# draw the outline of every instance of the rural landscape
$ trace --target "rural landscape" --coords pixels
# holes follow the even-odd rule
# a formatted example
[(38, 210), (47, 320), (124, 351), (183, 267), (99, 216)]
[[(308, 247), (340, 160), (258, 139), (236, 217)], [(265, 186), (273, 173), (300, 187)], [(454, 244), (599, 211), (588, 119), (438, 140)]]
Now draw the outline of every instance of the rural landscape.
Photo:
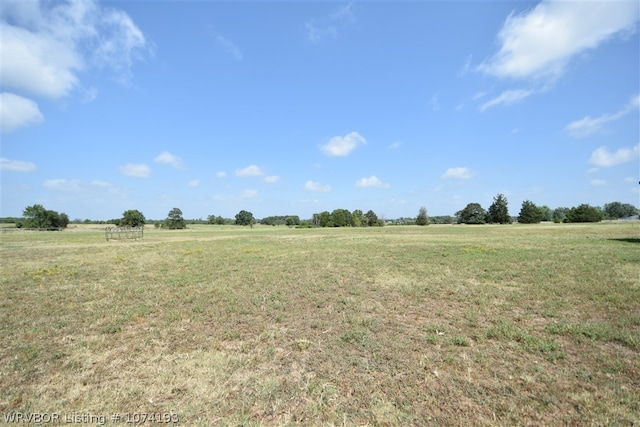
[(142, 239), (104, 241), (104, 224), (71, 224), (64, 232), (14, 232), (1, 234), (2, 276), (0, 280), (0, 374), (3, 386), (0, 408), (5, 417), (11, 413), (105, 414), (99, 421), (115, 424), (111, 414), (151, 414), (145, 422), (187, 425), (634, 425), (640, 423), (640, 230), (639, 221), (608, 221), (596, 223), (553, 223), (498, 225), (455, 225), (298, 228), (257, 224), (253, 226), (194, 224), (181, 231), (147, 226)]
[(436, 1), (0, 0), (0, 426), (26, 425), (252, 427), (291, 426), (496, 426), (640, 427), (640, 1)]

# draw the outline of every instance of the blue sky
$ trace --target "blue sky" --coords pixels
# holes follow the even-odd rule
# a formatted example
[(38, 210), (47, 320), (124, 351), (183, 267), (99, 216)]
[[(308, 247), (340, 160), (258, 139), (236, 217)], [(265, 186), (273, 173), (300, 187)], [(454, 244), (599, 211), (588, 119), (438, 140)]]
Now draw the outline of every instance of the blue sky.
[(327, 209), (372, 210), (385, 218), (415, 217), (423, 205), (431, 215), (452, 215), (473, 201), (488, 207), (499, 192), (507, 196), (511, 215), (517, 215), (523, 199), (552, 207), (603, 204), (614, 201), (639, 205), (640, 104), (639, 5), (637, 1), (581, 2), (434, 1), (274, 2), (171, 1), (63, 2), (8, 0), (0, 5), (1, 216), (20, 216), (25, 207), (37, 203), (75, 218), (115, 219), (128, 209), (140, 209), (148, 219), (163, 219), (174, 206), (181, 209), (185, 218), (232, 217), (244, 208), (258, 217), (293, 214), (305, 218)]

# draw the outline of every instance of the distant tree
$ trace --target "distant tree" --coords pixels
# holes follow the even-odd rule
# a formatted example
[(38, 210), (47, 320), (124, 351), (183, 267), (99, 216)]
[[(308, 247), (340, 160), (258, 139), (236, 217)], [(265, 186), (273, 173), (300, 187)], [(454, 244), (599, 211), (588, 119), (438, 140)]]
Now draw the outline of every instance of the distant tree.
[[(293, 217), (287, 217), (285, 221), (285, 224), (290, 228), (297, 224), (296, 223)], [(299, 221), (298, 222), (299, 224)]]
[(333, 226), (331, 214), (328, 211), (324, 211), (318, 214), (318, 225), (321, 227), (329, 227)]
[(41, 204), (35, 204), (34, 205), (26, 207), (23, 212), (24, 222), (21, 223), (20, 227), (44, 229), (53, 228), (66, 228), (70, 222), (67, 214), (45, 209)]
[(141, 211), (135, 210), (128, 210), (123, 213), (123, 218), (119, 220), (119, 226), (127, 227), (143, 227), (146, 221), (144, 216)]
[(545, 213), (542, 207), (537, 207), (532, 201), (527, 200), (523, 201), (518, 220), (519, 223), (527, 224), (540, 223), (544, 217)]
[(572, 208), (566, 215), (566, 220), (573, 223), (594, 222), (600, 222), (604, 217), (604, 212), (599, 208), (591, 206), (587, 204), (581, 204), (580, 206)]
[(458, 223), (471, 224), (482, 224), (486, 223), (486, 211), (482, 208), (480, 204), (476, 203), (469, 203), (463, 210), (456, 212), (456, 216), (458, 219)]
[(367, 220), (367, 225), (370, 226), (374, 226), (379, 225), (378, 220), (378, 218), (374, 211), (370, 210), (364, 215)]
[(172, 208), (169, 212), (167, 217), (164, 222), (166, 228), (173, 229), (186, 229), (186, 223), (182, 215), (182, 211), (178, 208)]
[(511, 218), (508, 211), (508, 202), (506, 198), (503, 194), (499, 194), (494, 197), (494, 201), (487, 211), (487, 222), (492, 223), (504, 224), (508, 224), (512, 222)]
[(334, 228), (335, 227), (344, 227), (352, 225), (352, 216), (350, 211), (345, 209), (335, 209), (331, 215)]
[(244, 210), (241, 210), (235, 217), (235, 224), (238, 225), (242, 225), (244, 226), (249, 225), (251, 228), (255, 222), (255, 218), (254, 218), (252, 213)]
[(363, 226), (366, 224), (362, 223), (366, 220), (362, 211), (362, 210), (357, 209), (352, 212), (352, 226), (357, 227)]
[(568, 211), (569, 213), (570, 209), (565, 207), (559, 207), (553, 210), (553, 222), (555, 223), (559, 223), (566, 222)]
[(539, 208), (543, 211), (543, 216), (542, 221), (553, 221), (553, 210), (547, 206), (545, 205)]
[(47, 228), (51, 225), (47, 215), (47, 211), (42, 205), (38, 204), (34, 204), (34, 205), (26, 207), (23, 212), (24, 221), (23, 226), (26, 228)]
[(49, 218), (50, 222), (50, 228), (66, 228), (70, 222), (67, 214), (63, 213), (59, 213), (56, 211), (51, 210), (47, 210), (47, 214)]
[(616, 219), (628, 217), (640, 214), (639, 213), (639, 209), (634, 206), (629, 204), (624, 204), (620, 202), (612, 202), (604, 205), (604, 212), (607, 219)]
[(415, 223), (417, 225), (424, 226), (429, 224), (429, 219), (427, 214), (427, 210), (424, 206), (419, 209), (418, 217), (417, 215)]

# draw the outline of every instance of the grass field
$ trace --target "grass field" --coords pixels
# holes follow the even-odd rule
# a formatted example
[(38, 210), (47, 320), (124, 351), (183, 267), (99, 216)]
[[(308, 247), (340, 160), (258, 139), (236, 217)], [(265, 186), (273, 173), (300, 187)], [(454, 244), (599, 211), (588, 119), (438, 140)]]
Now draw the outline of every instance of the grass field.
[(315, 229), (272, 227), (193, 226), (185, 231), (146, 230), (143, 241), (106, 241), (100, 229), (77, 229), (61, 232), (8, 233), (0, 235), (2, 262), (0, 286), (0, 412), (107, 415), (140, 413), (177, 414), (182, 425), (640, 425), (640, 223), (567, 224), (491, 226), (452, 226)]

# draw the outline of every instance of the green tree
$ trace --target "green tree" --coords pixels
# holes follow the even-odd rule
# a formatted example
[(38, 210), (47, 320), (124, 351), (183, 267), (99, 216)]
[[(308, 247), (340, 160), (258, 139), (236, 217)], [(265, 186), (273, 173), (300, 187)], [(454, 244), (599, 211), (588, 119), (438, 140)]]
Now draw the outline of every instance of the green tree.
[(255, 222), (255, 219), (252, 213), (244, 210), (241, 210), (235, 217), (235, 224), (238, 225), (242, 225), (244, 226), (249, 225), (251, 228)]
[(227, 221), (221, 216), (209, 215), (208, 218), (208, 222), (211, 224), (224, 225)]
[(359, 227), (365, 225), (364, 222), (366, 220), (362, 211), (362, 210), (357, 209), (352, 212), (352, 226), (357, 227)]
[(375, 213), (374, 211), (370, 210), (365, 214), (365, 218), (367, 219), (367, 225), (369, 226), (373, 226), (380, 225), (378, 222), (378, 217)]
[(544, 217), (545, 213), (541, 207), (537, 207), (534, 203), (528, 200), (524, 200), (518, 218), (519, 223), (527, 224), (540, 223)]
[(68, 215), (65, 213), (60, 213), (59, 218), (59, 222), (58, 227), (62, 228), (66, 228), (68, 225), (70, 221)]
[(119, 220), (119, 226), (124, 227), (143, 227), (146, 221), (144, 216), (141, 211), (135, 210), (128, 210), (123, 213), (123, 218)]
[(543, 217), (542, 221), (553, 221), (553, 210), (547, 206), (545, 205), (544, 205), (540, 208), (543, 212)]
[(69, 223), (69, 218), (67, 214), (45, 209), (41, 204), (35, 204), (34, 205), (26, 207), (23, 212), (24, 222), (22, 226), (29, 228), (47, 229), (52, 228), (66, 228)]
[(565, 219), (569, 222), (575, 223), (592, 222), (600, 222), (604, 217), (604, 212), (600, 209), (596, 207), (593, 207), (587, 204), (581, 204), (580, 206), (571, 208), (571, 210), (567, 214)]
[(169, 212), (167, 217), (164, 222), (165, 226), (170, 229), (186, 229), (186, 223), (182, 215), (182, 211), (178, 208), (172, 208)]
[(335, 209), (331, 215), (334, 228), (335, 227), (344, 227), (352, 225), (352, 217), (351, 212), (345, 209)]
[(47, 210), (43, 206), (39, 204), (34, 204), (34, 205), (26, 207), (23, 212), (23, 216), (25, 220), (24, 225), (25, 228), (48, 228), (50, 225), (50, 221), (47, 214)]
[(553, 221), (554, 223), (558, 223), (567, 222), (567, 214), (570, 210), (569, 208), (563, 207), (559, 207), (553, 210)]
[(415, 222), (416, 224), (421, 226), (428, 225), (429, 221), (427, 213), (427, 209), (424, 207), (419, 208), (419, 212)]
[(486, 223), (486, 218), (487, 214), (480, 204), (476, 203), (469, 203), (463, 210), (456, 212), (456, 216), (458, 219), (458, 223), (471, 224), (482, 224)]
[(628, 217), (640, 214), (639, 211), (635, 206), (628, 204), (624, 204), (620, 202), (612, 202), (604, 205), (604, 212), (607, 219), (616, 219)]
[(510, 224), (512, 221), (508, 211), (508, 202), (506, 198), (503, 194), (499, 194), (494, 197), (494, 201), (488, 210), (487, 215), (487, 222), (492, 223), (506, 224)]

